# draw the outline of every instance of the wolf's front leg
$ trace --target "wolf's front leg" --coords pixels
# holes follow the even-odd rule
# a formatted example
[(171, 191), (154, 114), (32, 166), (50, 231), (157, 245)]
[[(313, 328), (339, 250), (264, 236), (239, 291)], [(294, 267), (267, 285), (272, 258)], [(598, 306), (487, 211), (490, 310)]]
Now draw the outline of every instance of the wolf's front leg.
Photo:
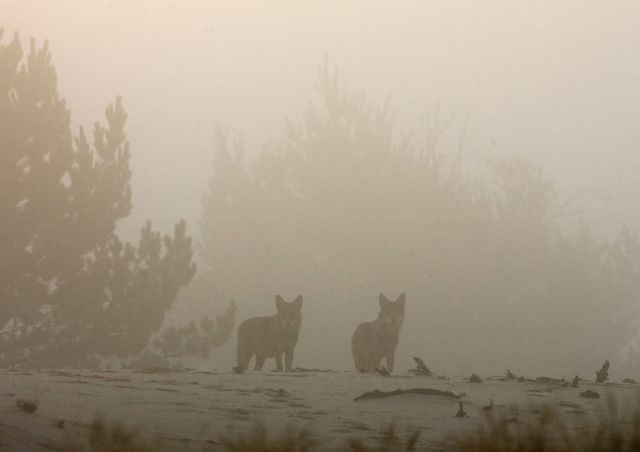
[(291, 371), (292, 369), (292, 365), (294, 348), (293, 347), (289, 348), (285, 351), (285, 367), (286, 371)]
[(275, 359), (278, 372), (283, 370), (282, 363), (282, 352), (277, 352), (275, 355)]
[(386, 353), (386, 357), (387, 369), (389, 372), (393, 372), (394, 362), (394, 351), (393, 351)]
[(266, 357), (261, 355), (256, 354), (256, 360), (254, 369), (259, 372), (262, 368), (266, 359)]

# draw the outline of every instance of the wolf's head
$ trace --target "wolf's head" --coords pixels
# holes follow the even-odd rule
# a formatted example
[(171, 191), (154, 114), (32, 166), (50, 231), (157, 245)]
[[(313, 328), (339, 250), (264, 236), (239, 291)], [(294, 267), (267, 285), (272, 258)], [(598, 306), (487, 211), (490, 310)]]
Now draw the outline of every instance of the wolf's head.
[(280, 295), (276, 295), (277, 317), (281, 328), (287, 333), (297, 333), (300, 329), (302, 314), (301, 316), (301, 311), (303, 299), (302, 295), (299, 295), (293, 302), (289, 303), (285, 302), (283, 298)]
[(379, 298), (380, 312), (378, 318), (378, 322), (380, 322), (384, 328), (395, 329), (399, 329), (403, 322), (405, 310), (405, 294), (403, 293), (393, 302), (389, 301), (384, 294), (380, 293)]

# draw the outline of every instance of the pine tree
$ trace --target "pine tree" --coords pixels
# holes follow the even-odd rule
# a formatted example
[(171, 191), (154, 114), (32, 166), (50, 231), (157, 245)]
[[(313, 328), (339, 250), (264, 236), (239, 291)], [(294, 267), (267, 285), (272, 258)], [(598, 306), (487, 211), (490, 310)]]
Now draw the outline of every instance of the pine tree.
[(188, 283), (195, 273), (191, 245), (184, 220), (177, 223), (172, 237), (153, 231), (150, 221), (143, 227), (138, 245), (122, 243), (115, 233), (116, 223), (129, 215), (131, 209), (130, 152), (124, 129), (127, 117), (119, 98), (106, 109), (107, 126), (96, 123), (90, 140), (82, 128), (74, 137), (70, 125), (70, 113), (57, 91), (56, 74), (47, 45), (37, 48), (33, 39), (25, 61), (18, 36), (5, 46), (0, 35), (0, 365), (23, 363), (33, 365), (86, 365), (99, 355), (126, 355), (138, 353), (144, 348), (151, 334), (159, 328), (165, 313), (171, 306), (180, 288)]

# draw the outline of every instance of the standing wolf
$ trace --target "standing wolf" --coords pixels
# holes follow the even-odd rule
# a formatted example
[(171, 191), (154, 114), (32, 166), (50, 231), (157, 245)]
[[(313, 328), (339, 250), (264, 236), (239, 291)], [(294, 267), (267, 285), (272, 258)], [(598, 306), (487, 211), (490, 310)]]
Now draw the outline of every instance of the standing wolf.
[(276, 300), (277, 313), (272, 316), (256, 317), (246, 320), (239, 325), (238, 330), (237, 353), (237, 371), (247, 370), (251, 357), (255, 354), (256, 358), (255, 365), (255, 370), (261, 370), (267, 357), (275, 357), (277, 369), (282, 372), (282, 355), (284, 354), (286, 371), (291, 371), (292, 367), (293, 354), (298, 338), (302, 318), (301, 311), (303, 299), (301, 294), (291, 303), (286, 303), (280, 295), (276, 295)]
[(395, 302), (390, 302), (381, 292), (379, 299), (380, 311), (378, 317), (375, 321), (363, 323), (358, 326), (352, 337), (351, 346), (356, 370), (363, 372), (369, 372), (379, 368), (383, 358), (386, 358), (387, 369), (393, 372), (395, 350), (398, 343), (399, 333), (404, 319), (405, 293), (401, 294)]

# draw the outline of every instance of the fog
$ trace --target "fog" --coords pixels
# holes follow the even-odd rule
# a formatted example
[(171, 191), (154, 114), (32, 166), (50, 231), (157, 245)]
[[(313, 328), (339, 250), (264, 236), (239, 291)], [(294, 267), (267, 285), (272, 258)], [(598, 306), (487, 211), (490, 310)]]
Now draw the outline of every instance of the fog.
[(340, 70), (345, 81), (356, 90), (363, 90), (374, 102), (390, 98), (400, 128), (419, 129), (426, 111), (439, 101), (465, 121), (481, 151), (524, 155), (542, 166), (567, 194), (584, 194), (588, 209), (603, 226), (640, 225), (633, 195), (639, 191), (637, 150), (640, 144), (640, 65), (638, 61), (640, 6), (632, 0), (609, 5), (597, 1), (539, 2), (518, 5), (507, 2), (321, 2), (159, 2), (77, 1), (62, 9), (48, 1), (4, 1), (2, 14), (5, 31), (21, 33), (23, 38), (49, 39), (59, 77), (59, 90), (68, 101), (75, 124), (92, 124), (115, 95), (122, 95), (130, 117), (128, 131), (133, 148), (134, 212), (127, 221), (134, 230), (143, 219), (154, 218), (168, 226), (175, 216), (198, 219), (201, 190), (210, 172), (213, 125), (217, 122), (241, 134), (252, 152), (279, 135), (285, 117), (297, 117), (313, 96), (312, 85), (316, 70), (325, 53)]
[[(392, 142), (412, 133), (416, 147), (424, 146), (433, 130), (433, 118), (453, 119), (441, 146), (461, 155), (465, 174), (485, 176), (487, 162), (509, 156), (531, 161), (554, 186), (559, 206), (568, 200), (570, 214), (559, 220), (569, 231), (585, 220), (598, 238), (614, 240), (623, 226), (640, 231), (640, 177), (640, 2), (629, 0), (612, 3), (587, 0), (519, 2), (493, 1), (299, 1), (293, 2), (181, 1), (65, 1), (0, 1), (0, 24), (7, 37), (18, 31), (26, 51), (31, 36), (39, 45), (47, 39), (58, 77), (58, 92), (68, 102), (73, 130), (102, 120), (104, 110), (119, 94), (128, 116), (126, 131), (131, 150), (132, 212), (116, 225), (121, 238), (135, 241), (145, 220), (167, 233), (178, 219), (186, 218), (188, 233), (201, 243), (202, 200), (214, 171), (217, 124), (229, 132), (229, 142), (240, 136), (248, 160), (280, 145), (287, 121), (301, 125), (310, 105), (321, 110), (323, 101), (316, 88), (319, 67), (335, 70), (352, 93), (364, 92), (367, 105), (378, 106), (388, 101), (393, 117)], [(512, 319), (500, 304), (466, 306), (476, 285), (450, 295), (445, 288), (458, 286), (454, 254), (426, 279), (417, 274), (420, 258), (397, 253), (420, 248), (417, 232), (437, 210), (426, 209), (423, 216), (388, 218), (395, 212), (377, 211), (385, 195), (378, 193), (359, 211), (348, 211), (356, 250), (363, 255), (338, 257), (338, 241), (310, 258), (337, 262), (332, 271), (318, 271), (324, 264), (305, 266), (295, 252), (317, 252), (322, 234), (307, 224), (274, 234), (279, 225), (259, 216), (252, 228), (230, 229), (235, 238), (217, 238), (216, 244), (246, 241), (246, 248), (229, 246), (238, 267), (211, 270), (232, 283), (222, 288), (195, 278), (180, 298), (169, 320), (181, 321), (205, 312), (218, 315), (232, 298), (238, 306), (237, 324), (248, 317), (274, 314), (276, 292), (289, 301), (304, 294), (303, 320), (295, 361), (302, 367), (352, 369), (350, 337), (357, 324), (377, 318), (379, 291), (393, 300), (406, 291), (406, 317), (397, 351), (396, 368), (407, 370), (414, 354), (441, 369), (454, 372), (500, 372), (513, 365), (527, 373), (592, 371), (614, 350), (625, 373), (640, 370), (621, 349), (633, 335), (618, 340), (617, 348), (579, 350), (573, 339), (563, 344), (558, 324), (578, 338), (587, 327), (572, 322), (579, 300), (555, 313), (562, 320), (547, 332), (545, 320), (533, 314), (530, 326), (564, 351), (549, 352), (549, 341), (513, 335), (527, 318), (520, 310)], [(235, 336), (197, 366), (229, 370), (235, 363)], [(370, 170), (404, 177), (406, 165), (396, 171), (382, 159), (372, 162)], [(273, 239), (274, 249), (260, 253), (253, 241), (262, 232)], [(232, 261), (195, 255), (201, 276), (212, 262), (226, 265)], [(594, 309), (589, 325), (609, 325), (609, 317), (596, 318), (605, 311), (587, 304), (585, 310)], [(462, 303), (451, 312), (432, 298), (445, 295)], [(323, 201), (338, 203), (349, 194), (336, 187)], [(479, 263), (460, 278), (483, 278), (478, 272), (491, 265)], [(381, 228), (358, 235), (365, 218)], [(504, 296), (506, 292), (486, 290), (478, 299)], [(281, 211), (295, 224), (301, 211)], [(318, 236), (298, 237), (295, 231), (316, 231)], [(474, 255), (468, 248), (458, 255), (467, 262)], [(480, 314), (507, 325), (502, 331)], [(397, 238), (382, 248), (379, 239)], [(324, 176), (311, 170), (307, 180)], [(378, 182), (372, 180), (365, 187), (374, 191)], [(550, 298), (545, 309), (559, 304)]]

